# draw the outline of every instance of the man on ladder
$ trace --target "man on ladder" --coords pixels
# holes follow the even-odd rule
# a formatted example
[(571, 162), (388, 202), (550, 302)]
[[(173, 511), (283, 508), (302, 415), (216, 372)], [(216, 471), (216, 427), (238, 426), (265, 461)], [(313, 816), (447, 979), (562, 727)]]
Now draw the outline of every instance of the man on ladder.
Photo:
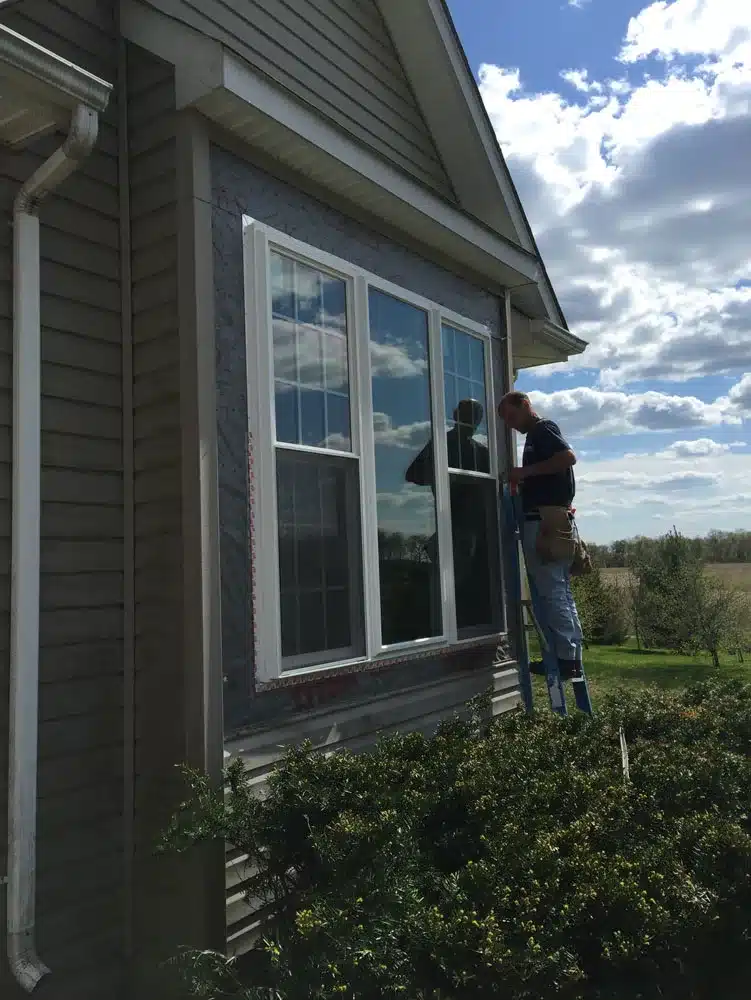
[(541, 632), (543, 661), (528, 665), (531, 672), (546, 675), (553, 710), (566, 714), (562, 681), (573, 680), (577, 706), (582, 710), (592, 712), (582, 665), (582, 630), (571, 586), (571, 570), (580, 544), (573, 516), (572, 504), (575, 494), (574, 466), (577, 459), (555, 422), (541, 417), (533, 410), (530, 399), (524, 392), (510, 392), (502, 399), (497, 411), (508, 427), (526, 436), (522, 466), (510, 470), (509, 481), (512, 493), (518, 490), (521, 494), (521, 509), (518, 526), (529, 580), (532, 608)]

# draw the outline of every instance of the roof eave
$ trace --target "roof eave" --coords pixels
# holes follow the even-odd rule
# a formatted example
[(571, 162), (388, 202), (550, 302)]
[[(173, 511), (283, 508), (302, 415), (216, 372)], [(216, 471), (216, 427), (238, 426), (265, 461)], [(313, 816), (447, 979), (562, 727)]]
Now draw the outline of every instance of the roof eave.
[(530, 332), (557, 350), (565, 353), (567, 357), (578, 355), (584, 352), (588, 345), (586, 341), (574, 335), (567, 329), (549, 320), (531, 320), (530, 325)]

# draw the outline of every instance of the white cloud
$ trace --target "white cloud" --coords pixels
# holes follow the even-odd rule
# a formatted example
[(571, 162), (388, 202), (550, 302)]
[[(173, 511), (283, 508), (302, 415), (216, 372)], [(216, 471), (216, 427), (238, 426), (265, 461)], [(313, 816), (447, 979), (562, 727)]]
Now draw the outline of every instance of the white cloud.
[(430, 421), (422, 421), (404, 425), (394, 426), (391, 417), (387, 414), (376, 411), (373, 415), (375, 444), (409, 450), (417, 454), (424, 446), (430, 438), (431, 425)]
[(751, 373), (746, 373), (739, 382), (731, 388), (728, 396), (730, 404), (734, 409), (743, 414), (751, 415)]
[(622, 391), (611, 391), (582, 387), (577, 387), (548, 393), (533, 391), (530, 396), (534, 408), (541, 414), (560, 423), (565, 435), (572, 437), (623, 434), (650, 431), (680, 430), (695, 427), (719, 426), (725, 424), (740, 424), (741, 419), (728, 400), (722, 399), (709, 403), (692, 396), (671, 395), (655, 391), (630, 394)]
[(658, 453), (657, 457), (669, 458), (674, 457), (682, 458), (705, 457), (725, 454), (733, 447), (740, 447), (743, 443), (719, 443), (707, 437), (690, 441), (677, 441), (669, 448)]
[(751, 530), (751, 463), (747, 455), (732, 450), (725, 453), (683, 457), (659, 454), (623, 457), (591, 463), (580, 463), (577, 467), (577, 518), (584, 536), (595, 541), (606, 541), (660, 530), (649, 525), (656, 516), (687, 534), (705, 534), (713, 528)]
[(725, 55), (736, 52), (751, 40), (751, 13), (747, 7), (732, 0), (675, 0), (671, 4), (661, 0), (647, 7), (630, 20), (620, 58), (626, 62), (636, 62), (655, 55), (668, 59), (695, 54), (708, 54)]
[(650, 492), (652, 501), (657, 496), (675, 491), (694, 490), (716, 485), (721, 482), (722, 476), (720, 472), (699, 472), (683, 469), (670, 474), (654, 474), (636, 473), (627, 469), (614, 476), (583, 475), (578, 478), (582, 484), (589, 484), (599, 489), (610, 486), (625, 490), (637, 490), (641, 493)]
[(733, 449), (746, 449), (746, 442), (740, 441), (727, 443), (715, 441), (709, 438), (700, 438), (692, 440), (679, 440), (674, 442), (669, 447), (656, 452), (625, 453), (624, 458), (643, 458), (652, 455), (656, 458), (668, 459), (675, 458), (700, 458), (712, 456), (717, 456), (729, 453)]
[[(620, 55), (630, 79), (591, 79), (584, 68), (568, 70), (563, 77), (578, 92), (570, 100), (557, 93), (528, 93), (518, 69), (484, 65), (480, 71), (481, 90), (569, 322), (592, 345), (576, 363), (602, 369), (602, 386), (614, 388), (635, 379), (656, 378), (676, 380), (707, 374), (748, 372), (751, 361), (751, 289), (740, 284), (751, 275), (751, 180), (751, 5), (729, 0), (678, 0), (649, 4), (626, 27)], [(660, 56), (663, 70), (638, 78), (648, 56)]]
[(562, 71), (560, 75), (563, 80), (582, 93), (601, 93), (603, 89), (602, 84), (597, 81), (593, 81), (589, 79), (588, 70), (574, 69)]
[(413, 377), (424, 374), (428, 367), (427, 359), (411, 357), (407, 346), (394, 342), (386, 344), (371, 341), (371, 362), (373, 378), (382, 376), (401, 379)]

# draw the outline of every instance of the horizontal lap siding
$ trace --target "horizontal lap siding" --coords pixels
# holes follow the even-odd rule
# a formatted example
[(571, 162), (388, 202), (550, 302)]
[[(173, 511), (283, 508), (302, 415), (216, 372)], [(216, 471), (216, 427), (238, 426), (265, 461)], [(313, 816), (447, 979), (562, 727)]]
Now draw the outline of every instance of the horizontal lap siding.
[[(123, 783), (123, 521), (121, 360), (117, 106), (114, 94), (92, 155), (41, 209), (42, 461), (39, 778), (37, 907), (39, 951), (54, 973), (44, 987), (51, 1000), (119, 995), (122, 977)], [(29, 150), (0, 157), (0, 556), (0, 851), (5, 871), (10, 581), (12, 402), (12, 203), (19, 186), (63, 140), (60, 135), (45, 137)], [(113, 4), (98, 0), (28, 0), (3, 16), (10, 27), (114, 84), (116, 68)], [(9, 1000), (18, 994), (2, 966), (0, 993)]]
[(263, 74), (318, 111), (390, 162), (447, 198), (455, 200), (449, 180), (419, 108), (375, 0), (248, 0), (240, 5), (232, 0), (147, 0), (153, 6), (222, 42)]
[[(239, 740), (237, 746), (247, 744), (241, 752), (254, 784), (260, 790), (283, 753), (285, 747), (309, 740), (314, 751), (328, 753), (338, 749), (356, 752), (371, 748), (379, 738), (398, 733), (420, 732), (431, 735), (442, 721), (454, 715), (466, 714), (468, 700), (492, 688), (493, 715), (517, 708), (519, 700), (517, 671), (513, 664), (493, 664), (492, 650), (478, 656), (481, 664), (485, 660), (487, 668), (461, 674), (431, 685), (408, 688), (390, 695), (354, 701), (338, 709), (315, 713), (274, 729), (268, 728), (247, 741)], [(227, 937), (230, 954), (240, 955), (251, 949), (258, 940), (262, 921), (272, 913), (247, 898), (247, 883), (252, 874), (245, 856), (228, 845), (226, 865)]]

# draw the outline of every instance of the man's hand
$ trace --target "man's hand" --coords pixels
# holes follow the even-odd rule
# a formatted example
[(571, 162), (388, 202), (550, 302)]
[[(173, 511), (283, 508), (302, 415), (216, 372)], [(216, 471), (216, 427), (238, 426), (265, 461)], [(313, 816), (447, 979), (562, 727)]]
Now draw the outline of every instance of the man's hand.
[(509, 475), (509, 482), (511, 486), (517, 487), (522, 484), (525, 478), (526, 470), (520, 467), (511, 468)]

